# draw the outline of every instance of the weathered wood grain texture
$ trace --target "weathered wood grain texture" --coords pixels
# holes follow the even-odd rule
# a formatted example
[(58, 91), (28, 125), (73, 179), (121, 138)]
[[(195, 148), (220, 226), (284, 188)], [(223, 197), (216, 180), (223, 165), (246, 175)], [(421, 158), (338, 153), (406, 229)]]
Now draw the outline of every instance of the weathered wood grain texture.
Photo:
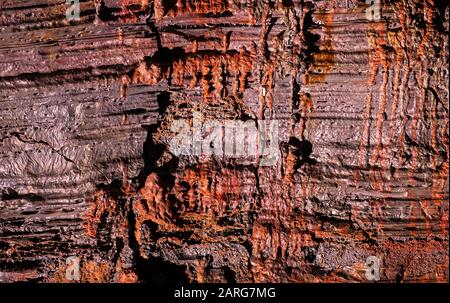
[[(81, 282), (195, 281), (200, 282), (343, 282), (366, 281), (366, 258), (373, 255), (381, 260), (380, 282), (448, 282), (449, 67), (448, 38), (449, 6), (446, 0), (381, 1), (381, 20), (367, 20), (365, 1), (231, 0), (107, 0), (81, 1), (81, 21), (67, 21), (64, 0), (0, 0), (0, 281), (66, 281), (66, 259), (72, 255), (81, 258)], [(213, 156), (175, 156), (169, 151), (170, 127), (176, 118), (191, 119), (194, 109), (211, 119), (262, 119), (279, 121), (279, 158), (274, 166), (260, 166), (254, 159)]]

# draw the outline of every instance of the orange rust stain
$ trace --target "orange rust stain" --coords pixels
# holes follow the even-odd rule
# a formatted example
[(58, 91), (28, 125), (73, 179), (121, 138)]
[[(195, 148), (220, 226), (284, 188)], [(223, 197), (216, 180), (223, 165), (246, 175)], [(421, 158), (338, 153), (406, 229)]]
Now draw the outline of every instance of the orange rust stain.
[[(411, 129), (411, 139), (416, 142), (417, 138), (417, 130), (418, 124), (420, 117), (423, 113), (423, 108), (426, 101), (427, 93), (427, 84), (424, 84), (425, 80), (427, 83), (428, 77), (423, 65), (428, 61), (427, 56), (425, 48), (430, 38), (434, 31), (433, 20), (433, 9), (430, 3), (425, 2), (424, 9), (425, 21), (427, 25), (420, 44), (417, 50), (416, 57), (416, 64), (422, 65), (421, 71), (417, 75), (418, 81), (418, 85), (420, 92), (420, 96), (415, 104), (412, 124)], [(413, 175), (417, 162), (418, 151), (417, 146), (413, 146), (412, 151), (411, 168), (409, 171), (409, 175), (410, 183), (413, 184), (415, 183)]]
[(273, 83), (273, 79), (274, 63), (270, 62), (270, 58), (266, 58), (266, 54), (264, 52), (266, 49), (267, 44), (268, 28), (267, 23), (271, 13), (270, 8), (268, 3), (264, 3), (261, 19), (261, 27), (258, 48), (257, 47), (258, 55), (262, 64), (261, 70), (262, 76), (261, 81), (261, 86), (259, 92), (258, 98), (259, 102), (259, 118), (261, 121), (264, 117), (264, 112), (267, 106), (267, 93), (268, 95), (267, 89), (272, 89), (267, 87), (268, 82)]
[(128, 85), (131, 84), (131, 78), (127, 75), (123, 75), (121, 78), (120, 83), (120, 87), (119, 94), (120, 98), (124, 98), (126, 97), (127, 89)]
[(132, 78), (132, 83), (141, 83), (151, 85), (155, 84), (159, 82), (163, 79), (165, 78), (162, 71), (162, 67), (160, 65), (152, 63), (149, 65), (145, 62), (141, 62), (134, 72)]
[(87, 261), (89, 262), (85, 262), (81, 268), (81, 276), (82, 280), (87, 281), (93, 283), (99, 283), (108, 281), (109, 274), (110, 270), (110, 265), (107, 263), (97, 263), (93, 261)]
[(241, 94), (245, 91), (246, 85), (246, 81), (252, 69), (252, 66), (254, 58), (250, 52), (244, 47), (241, 47), (239, 51), (238, 67), (239, 75), (239, 91)]
[(213, 97), (210, 95), (211, 91), (210, 79), (209, 81), (208, 77), (210, 74), (212, 69), (211, 62), (211, 58), (208, 56), (203, 59), (201, 63), (201, 69), (200, 67), (202, 77), (201, 78), (201, 85), (204, 101), (208, 102)]
[(219, 176), (216, 172), (212, 170), (208, 163), (202, 163), (184, 170), (182, 175), (178, 177), (175, 182), (178, 188), (183, 181), (188, 185), (188, 192), (182, 197), (180, 196), (183, 201), (187, 202), (187, 206), (184, 212), (202, 212), (200, 213), (216, 216), (222, 216), (226, 210), (234, 211), (238, 210), (238, 198), (242, 184), (240, 182), (242, 176), (234, 170), (223, 168)]
[(226, 87), (225, 82), (226, 80), (224, 76), (225, 69), (225, 65), (222, 59), (222, 57), (216, 57), (218, 58), (213, 58), (212, 69), (212, 76), (213, 74), (212, 83), (215, 93), (214, 98), (216, 99), (220, 99), (225, 97), (226, 95)]
[(196, 282), (201, 283), (205, 283), (206, 281), (206, 266), (207, 264), (205, 259), (203, 257), (196, 262), (198, 263), (196, 275)]
[[(420, 94), (415, 104), (411, 129), (411, 139), (416, 142), (418, 138), (417, 130), (419, 121), (424, 111), (424, 107), (426, 103), (429, 81), (429, 76), (426, 70), (426, 66), (428, 61), (426, 51), (427, 44), (434, 32), (434, 27), (433, 25), (435, 16), (431, 1), (430, 3), (426, 2), (424, 4), (424, 13), (426, 25), (424, 33), (420, 44), (417, 49), (415, 65), (419, 65), (420, 71), (416, 73)], [(411, 185), (415, 184), (414, 171), (417, 165), (418, 151), (418, 146), (414, 145), (410, 148), (412, 149), (411, 165), (409, 171), (408, 170), (409, 181)], [(433, 141), (433, 133), (431, 138)], [(432, 193), (434, 190), (432, 187)], [(420, 201), (421, 204), (424, 201)], [(426, 221), (426, 222), (428, 226), (428, 221)]]
[[(319, 52), (313, 53), (313, 61), (311, 66), (305, 74), (304, 80), (305, 84), (311, 84), (324, 83), (327, 76), (335, 64), (335, 55), (333, 50), (332, 41), (332, 34), (330, 29), (333, 25), (334, 11), (332, 10), (325, 14), (318, 14), (317, 17), (319, 20), (323, 22), (324, 30), (324, 39)], [(319, 73), (311, 74), (312, 70), (313, 72), (317, 71)]]
[(154, 0), (153, 2), (155, 18), (157, 22), (161, 21), (165, 13), (164, 4), (164, 0)]
[(169, 206), (167, 203), (167, 194), (161, 184), (160, 178), (156, 173), (152, 173), (147, 178), (144, 186), (139, 193), (141, 198), (133, 203), (133, 210), (136, 219), (135, 228), (135, 236), (138, 243), (141, 243), (141, 226), (144, 221), (151, 221), (165, 225), (170, 224), (172, 216)]
[(376, 170), (375, 166), (377, 165), (382, 147), (384, 117), (386, 110), (387, 98), (386, 93), (386, 89), (388, 80), (389, 66), (390, 64), (387, 53), (382, 47), (386, 42), (384, 38), (385, 32), (385, 28), (380, 22), (378, 25), (378, 35), (379, 39), (377, 52), (380, 52), (377, 55), (380, 64), (383, 68), (383, 78), (381, 86), (380, 97), (380, 102), (379, 107), (376, 118), (376, 133), (377, 137), (375, 146), (370, 162), (372, 183), (375, 189), (382, 191), (384, 186), (382, 182), (379, 182), (376, 176)]
[(216, 182), (214, 191), (216, 194), (217, 203), (218, 209), (218, 216), (222, 216), (225, 210), (226, 204), (224, 200), (224, 193), (227, 192), (223, 189), (226, 188), (227, 180), (227, 174), (222, 170), (221, 174), (221, 178), (222, 182)]
[[(121, 22), (128, 23), (134, 23), (138, 22), (139, 18), (136, 14), (139, 13), (144, 13), (149, 10), (147, 9), (149, 8), (148, 4), (148, 0), (121, 0), (121, 10), (119, 14), (119, 18)], [(129, 8), (134, 5), (140, 5), (139, 9), (137, 11)]]
[(448, 117), (445, 124), (443, 122), (443, 144), (445, 145), (446, 153), (446, 157), (440, 167), (437, 167), (437, 159), (434, 165), (435, 171), (432, 188), (432, 197), (439, 206), (445, 209), (445, 205), (447, 205), (447, 208), (444, 212), (441, 217), (441, 227), (443, 231), (447, 231), (448, 235), (449, 213), (448, 209), (449, 199), (445, 199), (444, 188), (447, 183), (448, 185), (449, 175), (449, 160), (450, 154), (449, 141), (449, 137), (445, 130), (448, 124)]
[(181, 60), (176, 60), (175, 62), (174, 60), (173, 67), (172, 78), (171, 80), (173, 85), (182, 86), (184, 82), (185, 66), (184, 62)]
[(106, 191), (100, 191), (95, 193), (93, 198), (93, 202), (88, 211), (86, 217), (87, 217), (85, 227), (87, 235), (92, 237), (96, 237), (97, 233), (97, 227), (101, 220), (102, 216), (106, 213), (114, 213), (116, 210), (116, 204), (113, 200), (108, 198)]
[[(449, 158), (449, 151), (448, 140), (444, 139), (444, 143), (446, 147), (446, 152), (447, 156), (442, 165), (440, 169), (439, 167), (438, 158), (437, 153), (438, 155), (437, 132), (437, 127), (436, 106), (431, 105), (431, 145), (435, 153), (432, 159), (432, 164), (433, 170), (432, 177), (431, 196), (433, 200), (432, 201), (441, 207), (442, 207), (449, 202), (445, 202), (443, 192), (445, 184), (445, 180), (448, 180)], [(441, 225), (442, 231), (445, 231), (448, 226), (448, 217), (446, 222), (441, 219)]]
[(295, 172), (295, 169), (299, 161), (299, 157), (292, 152), (290, 150), (285, 161), (285, 171), (284, 182), (289, 183), (287, 184), (292, 184), (294, 180), (293, 181), (293, 176)]
[(135, 283), (139, 282), (139, 280), (137, 274), (131, 269), (124, 269), (121, 260), (119, 259), (116, 264), (115, 269), (117, 277), (117, 282), (120, 283)]
[(313, 109), (313, 102), (309, 93), (304, 93), (302, 92), (300, 96), (300, 105), (301, 113), (300, 120), (299, 133), (299, 137), (304, 141), (305, 137), (304, 133), (306, 129), (307, 122), (309, 121), (309, 117)]
[[(382, 35), (384, 32), (383, 25), (380, 21), (377, 25), (377, 30), (378, 34), (375, 34), (373, 24), (369, 24), (368, 35), (368, 41), (370, 49), (368, 54), (369, 58), (369, 77), (368, 79), (369, 93), (367, 97), (366, 109), (363, 115), (363, 120), (365, 123), (363, 132), (360, 143), (359, 154), (358, 167), (364, 167), (366, 164), (366, 156), (370, 153), (368, 143), (370, 136), (370, 120), (373, 97), (373, 89), (375, 84), (376, 78), (380, 64), (388, 65), (387, 64), (386, 55), (383, 48), (384, 41)], [(355, 170), (354, 175), (354, 183), (357, 188), (359, 184), (359, 177), (358, 170)], [(379, 134), (379, 137), (381, 141), (381, 135)], [(385, 71), (386, 72), (387, 65)]]
[[(394, 80), (394, 94), (389, 117), (390, 122), (387, 135), (386, 142), (386, 146), (383, 146), (382, 150), (380, 151), (382, 156), (382, 164), (379, 169), (387, 171), (390, 169), (389, 164), (389, 160), (391, 156), (391, 153), (395, 128), (395, 121), (397, 121), (401, 118), (397, 114), (399, 99), (400, 90), (405, 80), (405, 77), (400, 84), (400, 74), (403, 70), (403, 78), (406, 75), (405, 70), (401, 68), (404, 63), (405, 56), (404, 51), (401, 46), (399, 40), (400, 39), (405, 40), (398, 36), (402, 37), (403, 33), (401, 31), (400, 34), (392, 34), (388, 37), (390, 37), (391, 45), (393, 45), (395, 53)], [(391, 181), (392, 175), (387, 182), (386, 186), (388, 191), (392, 191)], [(400, 14), (399, 18), (403, 18)], [(380, 171), (380, 175), (382, 174)]]
[(382, 147), (383, 129), (384, 117), (386, 110), (387, 97), (386, 96), (386, 88), (388, 80), (389, 65), (390, 64), (387, 52), (383, 47), (387, 44), (386, 37), (386, 31), (385, 27), (383, 23), (379, 22), (377, 25), (377, 47), (374, 54), (375, 64), (383, 67), (383, 78), (381, 86), (380, 95), (380, 102), (379, 107), (376, 118), (376, 141), (372, 156), (369, 162), (370, 166), (370, 175), (373, 187), (381, 191), (383, 190), (383, 183), (378, 181), (376, 174), (376, 167)]
[(191, 89), (200, 84), (203, 100), (207, 103), (220, 96), (226, 97), (227, 93), (226, 86), (226, 77), (229, 75), (232, 79), (232, 91), (233, 95), (243, 94), (246, 88), (247, 79), (250, 75), (255, 57), (256, 56), (250, 47), (249, 51), (245, 47), (241, 47), (238, 52), (229, 51), (225, 53), (213, 54), (207, 54), (191, 53), (184, 57), (167, 64), (148, 63), (143, 61), (138, 66), (131, 74), (122, 76), (121, 80), (120, 97), (126, 96), (126, 89), (129, 84), (141, 84), (153, 85), (170, 78), (172, 85), (183, 86), (186, 79), (190, 80), (186, 86)]
[(199, 40), (195, 39), (192, 41), (191, 50), (192, 48), (192, 53), (196, 53), (198, 50), (198, 41)]
[(175, 5), (163, 0), (154, 0), (154, 4), (155, 18), (157, 22), (160, 22), (164, 16), (168, 16), (172, 18), (184, 14), (195, 14), (202, 15), (211, 14), (215, 15), (223, 13), (229, 11), (230, 5), (227, 0), (219, 0), (215, 1), (205, 0), (177, 0)]
[(137, 283), (138, 281), (138, 277), (135, 272), (124, 273), (126, 272), (121, 272), (118, 277), (118, 283)]
[(110, 265), (105, 262), (98, 263), (93, 261), (81, 261), (80, 264), (80, 280), (68, 280), (66, 277), (66, 271), (68, 268), (65, 264), (59, 268), (48, 278), (47, 282), (54, 283), (105, 283), (110, 281)]
[[(400, 3), (397, 9), (399, 13), (399, 21), (402, 29), (400, 33), (402, 38), (403, 47), (410, 49), (408, 42), (408, 38), (409, 34), (407, 28), (407, 24), (412, 21), (405, 8), (404, 3)], [(400, 88), (403, 96), (402, 109), (403, 110), (402, 115), (403, 116), (402, 123), (405, 126), (406, 126), (407, 121), (407, 117), (406, 113), (407, 107), (409, 101), (408, 86), (407, 84), (412, 70), (408, 62), (408, 66), (403, 73), (403, 75)], [(400, 148), (401, 148), (403, 153), (405, 153), (406, 146), (404, 145), (406, 127), (401, 130), (398, 140)]]
[[(269, 60), (264, 66), (264, 72), (261, 84), (263, 88), (262, 95), (262, 100), (263, 108), (268, 108), (272, 116), (273, 102), (273, 97), (274, 79), (274, 75), (276, 68), (276, 64), (273, 60)], [(271, 118), (270, 116), (269, 119)]]
[(198, 181), (199, 189), (199, 194), (201, 195), (201, 199), (200, 201), (202, 209), (203, 212), (207, 212), (211, 210), (212, 194), (210, 188), (210, 182), (208, 177), (211, 173), (211, 170), (209, 168), (207, 163), (204, 163), (200, 165), (200, 172)]

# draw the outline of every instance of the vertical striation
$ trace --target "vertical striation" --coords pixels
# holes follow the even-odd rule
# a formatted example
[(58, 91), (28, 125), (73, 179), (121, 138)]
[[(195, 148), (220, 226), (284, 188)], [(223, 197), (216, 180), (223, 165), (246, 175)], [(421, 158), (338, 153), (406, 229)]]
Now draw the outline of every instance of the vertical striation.
[[(76, 257), (80, 263), (79, 282), (133, 282), (158, 281), (212, 282), (366, 282), (370, 257), (380, 261), (380, 282), (448, 282), (449, 144), (449, 40), (449, 4), (439, 0), (379, 1), (380, 19), (366, 13), (373, 8), (357, 0), (308, 1), (290, 0), (80, 0), (80, 20), (67, 20), (64, 0), (2, 1), (0, 7), (0, 281), (69, 282), (67, 257)], [(236, 127), (236, 131), (267, 126), (271, 120), (279, 123), (277, 137), (269, 140), (276, 151), (274, 163), (264, 165), (261, 134), (253, 138), (248, 132), (236, 138), (235, 150), (255, 148), (257, 152), (240, 155), (195, 152), (176, 154), (171, 147), (179, 121), (186, 122), (190, 130), (207, 121)], [(211, 143), (200, 134), (200, 148), (228, 145), (223, 136)]]

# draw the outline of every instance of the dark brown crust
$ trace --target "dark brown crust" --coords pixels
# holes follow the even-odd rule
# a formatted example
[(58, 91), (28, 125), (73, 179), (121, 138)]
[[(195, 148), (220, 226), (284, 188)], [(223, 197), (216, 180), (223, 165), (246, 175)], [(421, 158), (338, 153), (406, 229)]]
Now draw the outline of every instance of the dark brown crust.
[[(188, 281), (193, 282), (366, 282), (367, 257), (374, 256), (381, 260), (380, 282), (448, 282), (449, 130), (448, 1), (382, 1), (380, 21), (367, 21), (365, 1), (231, 0), (113, 0), (81, 1), (81, 21), (69, 21), (65, 19), (66, 3), (58, 0), (5, 1), (0, 6), (0, 281), (67, 282), (67, 257), (76, 256), (80, 259), (80, 282)], [(174, 156), (168, 147), (173, 119), (191, 119), (193, 109), (201, 111), (204, 118), (220, 120), (278, 119), (280, 159), (275, 166), (258, 166), (256, 161), (220, 157)]]

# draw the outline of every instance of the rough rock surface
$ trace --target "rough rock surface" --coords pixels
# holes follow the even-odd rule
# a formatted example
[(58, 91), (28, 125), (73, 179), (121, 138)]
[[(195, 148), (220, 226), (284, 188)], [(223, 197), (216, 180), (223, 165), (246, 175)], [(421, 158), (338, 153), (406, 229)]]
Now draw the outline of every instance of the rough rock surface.
[[(69, 281), (67, 257), (76, 256), (80, 262), (79, 282), (189, 281), (194, 282), (342, 282), (367, 281), (368, 256), (380, 259), (380, 282), (448, 282), (449, 146), (449, 40), (449, 3), (445, 0), (380, 1), (380, 20), (368, 19), (366, 1), (348, 0), (320, 1), (278, 0), (81, 0), (81, 20), (67, 21), (65, 0), (0, 0), (0, 281)], [(262, 166), (258, 156), (228, 157), (217, 155), (174, 155), (169, 148), (173, 122), (180, 118), (192, 121), (195, 111), (204, 119), (245, 121), (278, 120), (279, 126), (276, 165)]]

